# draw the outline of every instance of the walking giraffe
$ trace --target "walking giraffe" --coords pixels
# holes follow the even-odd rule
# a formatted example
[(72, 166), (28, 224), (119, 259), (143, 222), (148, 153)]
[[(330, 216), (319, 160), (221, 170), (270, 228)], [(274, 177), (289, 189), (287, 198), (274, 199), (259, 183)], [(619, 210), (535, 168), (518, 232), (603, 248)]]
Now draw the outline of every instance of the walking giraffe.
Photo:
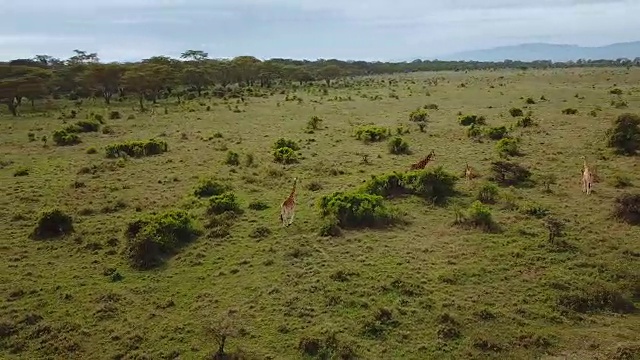
[(284, 201), (281, 205), (280, 219), (284, 227), (285, 226), (289, 226), (293, 221), (295, 213), (295, 209), (296, 203), (295, 198), (295, 194), (297, 182), (297, 176), (294, 180), (292, 189), (288, 197)]
[(412, 170), (419, 170), (424, 169), (429, 162), (432, 161), (435, 156), (435, 154), (434, 150), (430, 150), (432, 151), (424, 158), (416, 163), (412, 164), (410, 168)]

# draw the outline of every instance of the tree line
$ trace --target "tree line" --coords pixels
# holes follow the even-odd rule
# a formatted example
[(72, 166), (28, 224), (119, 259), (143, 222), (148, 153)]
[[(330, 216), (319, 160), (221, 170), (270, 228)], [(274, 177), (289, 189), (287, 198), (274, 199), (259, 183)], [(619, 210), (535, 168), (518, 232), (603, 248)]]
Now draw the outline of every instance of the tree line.
[(71, 100), (93, 97), (102, 97), (106, 104), (110, 104), (114, 96), (123, 97), (130, 95), (137, 97), (140, 106), (144, 111), (144, 100), (153, 101), (168, 96), (184, 96), (188, 93), (200, 96), (207, 90), (212, 89), (215, 96), (224, 97), (232, 87), (251, 88), (256, 86), (267, 88), (295, 83), (302, 85), (319, 81), (331, 87), (332, 81), (344, 77), (424, 71), (440, 71), (451, 70), (460, 71), (513, 68), (534, 69), (594, 66), (598, 67), (621, 66), (640, 66), (640, 59), (594, 60), (582, 60), (560, 63), (544, 60), (528, 62), (507, 60), (499, 62), (416, 60), (409, 62), (378, 62), (329, 60), (321, 59), (316, 61), (275, 58), (263, 61), (252, 56), (239, 56), (232, 59), (212, 59), (206, 52), (199, 50), (187, 50), (177, 59), (165, 56), (156, 56), (136, 62), (120, 63), (102, 63), (97, 54), (74, 49), (74, 55), (64, 60), (45, 55), (37, 55), (30, 59), (18, 59), (0, 63), (0, 102), (6, 105), (15, 117), (18, 113), (18, 109), (25, 99), (33, 104), (35, 100), (67, 98)]

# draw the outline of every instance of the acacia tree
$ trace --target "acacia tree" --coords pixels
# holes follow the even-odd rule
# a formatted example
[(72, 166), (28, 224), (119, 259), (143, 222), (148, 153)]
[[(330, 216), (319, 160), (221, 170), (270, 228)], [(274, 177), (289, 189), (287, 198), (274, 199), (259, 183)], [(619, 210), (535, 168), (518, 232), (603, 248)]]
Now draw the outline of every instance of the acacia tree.
[(337, 78), (341, 75), (342, 75), (342, 69), (338, 66), (334, 64), (330, 64), (332, 65), (328, 65), (324, 66), (318, 70), (318, 74), (321, 78), (325, 80), (327, 86), (331, 86), (331, 80), (333, 80)]
[(17, 110), (24, 96), (32, 100), (43, 96), (48, 93), (47, 83), (51, 76), (51, 71), (38, 67), (7, 65), (0, 65), (0, 102), (6, 104), (13, 116), (17, 116)]
[(112, 97), (119, 90), (123, 69), (119, 64), (111, 63), (113, 64), (94, 64), (90, 65), (84, 74), (84, 81), (89, 89), (100, 91), (107, 105), (109, 105)]
[(125, 74), (123, 75), (122, 80), (124, 87), (138, 95), (141, 111), (145, 111), (144, 104), (144, 100), (147, 95), (152, 97), (155, 104), (158, 95), (162, 89), (169, 85), (172, 78), (171, 68), (169, 66), (150, 63), (141, 63), (133, 66), (126, 70)]
[(190, 60), (188, 59), (195, 61), (202, 61), (208, 58), (208, 53), (205, 52), (201, 50), (187, 50), (181, 54), (180, 58)]

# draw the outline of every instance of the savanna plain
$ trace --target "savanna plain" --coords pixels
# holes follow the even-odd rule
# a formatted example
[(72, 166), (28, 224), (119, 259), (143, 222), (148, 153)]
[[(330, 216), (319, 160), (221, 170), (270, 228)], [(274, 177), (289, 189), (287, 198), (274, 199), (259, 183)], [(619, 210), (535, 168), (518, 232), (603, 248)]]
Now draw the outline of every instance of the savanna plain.
[[(7, 359), (202, 359), (206, 358), (289, 359), (313, 358), (374, 359), (638, 359), (640, 352), (640, 227), (613, 216), (620, 198), (640, 185), (638, 158), (619, 154), (607, 145), (607, 133), (619, 115), (640, 113), (640, 68), (572, 68), (567, 69), (428, 72), (348, 78), (273, 91), (265, 88), (260, 96), (161, 99), (142, 113), (135, 98), (106, 105), (101, 99), (57, 100), (46, 109), (42, 103), (16, 117), (6, 111), (0, 116), (1, 182), (0, 211), (0, 357)], [(289, 227), (280, 222), (280, 206), (291, 190), (297, 177), (295, 218)], [(583, 160), (598, 171), (590, 195), (580, 190)], [(435, 155), (423, 170), (410, 171), (410, 166), (434, 150)], [(464, 175), (467, 163), (477, 176), (469, 181)], [(69, 125), (78, 131), (51, 136)]]

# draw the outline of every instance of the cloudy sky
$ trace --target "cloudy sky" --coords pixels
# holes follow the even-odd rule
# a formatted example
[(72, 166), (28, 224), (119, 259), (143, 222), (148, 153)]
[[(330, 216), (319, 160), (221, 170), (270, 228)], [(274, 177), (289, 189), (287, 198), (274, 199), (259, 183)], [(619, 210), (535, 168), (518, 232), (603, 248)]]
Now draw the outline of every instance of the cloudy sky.
[(185, 49), (202, 49), (214, 57), (231, 57), (239, 55), (252, 55), (263, 59), (274, 57), (316, 59), (327, 58), (370, 60), (393, 60), (419, 57), (428, 58), (460, 51), (530, 42), (546, 42), (585, 45), (600, 45), (616, 42), (640, 40), (640, 0), (360, 0), (56, 0), (0, 0), (0, 60), (30, 57), (36, 54), (46, 54), (68, 59), (74, 48), (98, 53), (102, 61), (133, 60), (162, 54), (176, 57)]

